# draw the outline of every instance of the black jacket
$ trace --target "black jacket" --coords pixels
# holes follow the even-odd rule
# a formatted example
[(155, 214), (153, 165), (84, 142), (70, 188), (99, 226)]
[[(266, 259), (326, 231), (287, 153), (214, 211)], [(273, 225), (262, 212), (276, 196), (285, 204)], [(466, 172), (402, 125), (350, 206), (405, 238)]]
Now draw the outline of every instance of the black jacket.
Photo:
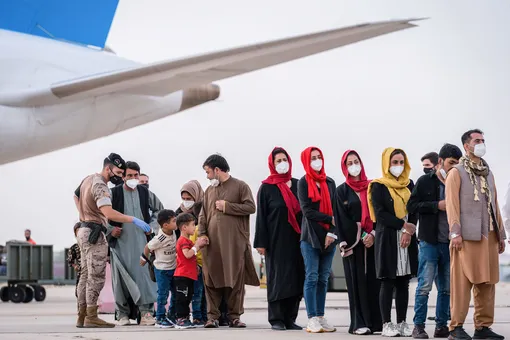
[(417, 181), (407, 205), (407, 209), (409, 213), (418, 214), (419, 218), (419, 228), (418, 237), (419, 239), (431, 244), (438, 244), (439, 222), (439, 214), (438, 203), (440, 200), (440, 187), (441, 183), (435, 172), (431, 172), (420, 177)]

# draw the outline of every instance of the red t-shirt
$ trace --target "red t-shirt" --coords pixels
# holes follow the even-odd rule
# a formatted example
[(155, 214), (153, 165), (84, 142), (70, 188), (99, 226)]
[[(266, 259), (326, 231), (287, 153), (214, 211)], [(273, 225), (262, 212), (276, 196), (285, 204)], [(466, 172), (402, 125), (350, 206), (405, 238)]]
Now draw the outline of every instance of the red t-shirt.
[(197, 269), (197, 264), (196, 255), (192, 256), (191, 258), (187, 258), (184, 256), (183, 249), (190, 249), (195, 245), (192, 241), (181, 235), (178, 240), (176, 245), (177, 261), (177, 266), (175, 271), (174, 276), (181, 277), (186, 277), (196, 281), (198, 276)]

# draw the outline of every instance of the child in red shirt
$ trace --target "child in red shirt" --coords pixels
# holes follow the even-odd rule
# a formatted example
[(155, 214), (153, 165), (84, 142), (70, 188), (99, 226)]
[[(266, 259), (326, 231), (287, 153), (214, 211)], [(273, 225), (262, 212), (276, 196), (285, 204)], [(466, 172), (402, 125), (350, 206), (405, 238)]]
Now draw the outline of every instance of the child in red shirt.
[(176, 313), (177, 319), (176, 328), (193, 328), (195, 327), (190, 320), (190, 305), (193, 296), (194, 284), (198, 277), (196, 254), (207, 242), (205, 239), (198, 239), (196, 245), (189, 239), (195, 232), (195, 220), (194, 216), (188, 213), (178, 215), (176, 223), (181, 233), (176, 245), (177, 261), (177, 267), (174, 274), (174, 281), (176, 293)]

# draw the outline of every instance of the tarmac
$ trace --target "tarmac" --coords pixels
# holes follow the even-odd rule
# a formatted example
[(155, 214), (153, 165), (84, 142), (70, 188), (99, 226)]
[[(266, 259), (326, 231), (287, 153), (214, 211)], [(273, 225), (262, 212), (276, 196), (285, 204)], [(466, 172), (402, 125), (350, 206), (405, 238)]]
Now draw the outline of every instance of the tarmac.
[[(74, 326), (76, 318), (76, 301), (74, 295), (74, 286), (46, 286), (48, 296), (44, 302), (31, 302), (27, 304), (0, 303), (0, 339), (10, 340), (35, 339), (41, 340), (52, 339), (113, 340), (115, 339), (130, 340), (154, 340), (162, 339), (167, 340), (180, 339), (243, 340), (262, 339), (266, 340), (281, 339), (307, 339), (311, 337), (346, 338), (353, 338), (357, 336), (348, 334), (348, 328), (350, 320), (347, 293), (328, 293), (326, 305), (326, 316), (331, 324), (337, 327), (337, 331), (333, 333), (309, 334), (304, 331), (272, 331), (267, 321), (267, 313), (266, 290), (256, 287), (247, 287), (245, 302), (245, 313), (241, 319), (249, 326), (245, 329), (231, 329), (227, 327), (218, 329), (189, 329), (185, 330), (169, 329), (164, 330), (151, 327), (134, 325), (121, 327), (117, 326), (112, 329), (79, 329)], [(498, 283), (496, 290), (496, 305), (494, 330), (510, 339), (510, 283)], [(408, 313), (408, 323), (412, 324), (415, 287), (417, 283), (412, 283), (410, 289), (410, 299)], [(429, 296), (429, 316), (434, 315), (435, 309), (436, 293), (434, 289)], [(307, 318), (303, 300), (297, 323), (305, 327)], [(473, 333), (473, 307), (471, 306), (465, 327), (469, 333)], [(434, 327), (433, 321), (428, 321), (427, 330), (432, 339)], [(109, 321), (113, 321), (113, 314), (101, 316)], [(381, 335), (371, 335), (369, 339), (382, 339)]]

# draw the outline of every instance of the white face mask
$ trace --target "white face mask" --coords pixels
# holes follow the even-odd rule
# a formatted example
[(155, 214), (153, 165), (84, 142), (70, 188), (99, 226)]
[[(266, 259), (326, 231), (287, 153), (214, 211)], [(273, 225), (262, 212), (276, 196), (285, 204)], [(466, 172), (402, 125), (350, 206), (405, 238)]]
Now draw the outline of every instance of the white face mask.
[(218, 179), (214, 178), (210, 180), (210, 185), (214, 187), (217, 187), (220, 183)]
[(348, 171), (351, 176), (355, 177), (359, 175), (361, 171), (361, 167), (360, 164), (352, 164), (352, 165), (348, 167)]
[(393, 166), (391, 167), (390, 168), (390, 172), (393, 176), (397, 178), (401, 175), (404, 170), (404, 167), (402, 166)]
[(444, 179), (446, 180), (447, 174), (447, 173), (442, 167), (439, 171), (443, 178)]
[(137, 179), (129, 179), (131, 180), (127, 180), (126, 183), (127, 186), (132, 189), (135, 189), (139, 182), (139, 180)]
[(278, 164), (277, 164), (275, 168), (279, 175), (280, 174), (286, 174), (289, 170), (289, 163), (285, 161), (283, 161)]
[(474, 151), (473, 153), (475, 156), (480, 158), (484, 156), (486, 152), (486, 147), (484, 143), (480, 143), (482, 144), (476, 144), (474, 147)]
[(311, 164), (312, 169), (316, 171), (320, 171), (322, 169), (323, 163), (321, 159), (317, 159), (312, 161)]
[(190, 200), (186, 200), (182, 202), (183, 206), (187, 209), (188, 209), (192, 208), (195, 203), (194, 201)]

